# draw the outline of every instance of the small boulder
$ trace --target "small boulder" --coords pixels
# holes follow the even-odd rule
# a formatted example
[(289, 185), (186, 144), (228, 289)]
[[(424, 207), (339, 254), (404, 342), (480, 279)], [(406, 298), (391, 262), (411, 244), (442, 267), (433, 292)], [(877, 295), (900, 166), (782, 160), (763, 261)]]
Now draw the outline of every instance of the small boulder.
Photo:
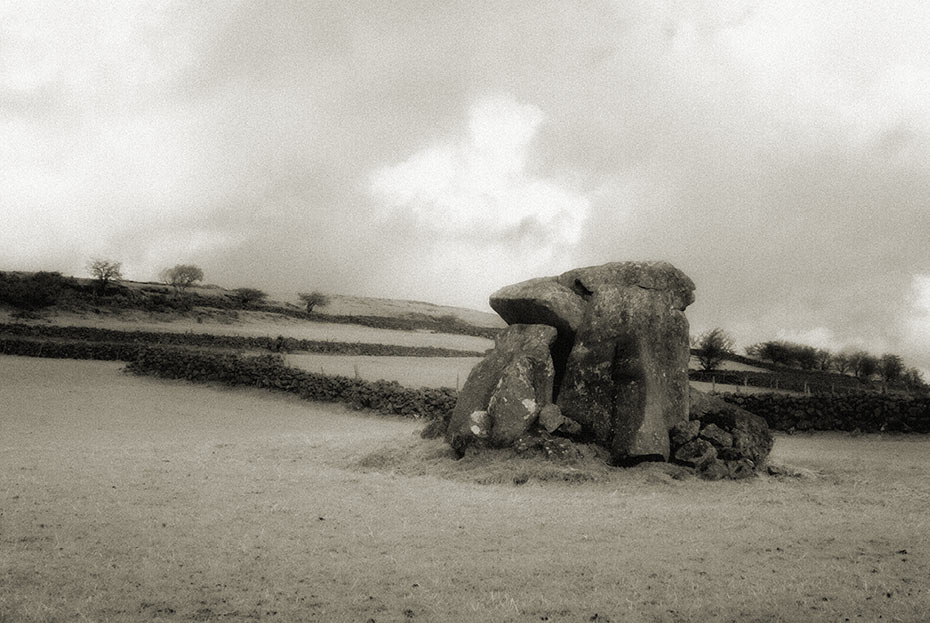
[(700, 432), (700, 437), (710, 442), (717, 448), (730, 448), (733, 444), (733, 435), (712, 423), (705, 426)]
[(753, 464), (748, 459), (742, 459), (740, 460), (727, 461), (725, 462), (728, 472), (728, 477), (735, 480), (756, 477), (756, 472)]
[(702, 479), (712, 481), (726, 479), (730, 477), (730, 471), (726, 463), (718, 459), (715, 459), (704, 464), (698, 471), (699, 474)]
[(718, 458), (725, 461), (731, 461), (740, 460), (742, 457), (740, 451), (730, 446), (731, 447), (718, 448)]
[(554, 432), (564, 423), (566, 419), (562, 414), (560, 408), (556, 405), (550, 404), (545, 406), (540, 410), (539, 417), (539, 425), (546, 430), (550, 434)]
[(700, 468), (709, 463), (717, 458), (717, 452), (713, 445), (709, 442), (703, 439), (697, 438), (686, 443), (677, 450), (674, 455), (674, 459), (678, 462), (696, 468)]
[(582, 426), (573, 420), (562, 415), (560, 408), (554, 404), (550, 404), (544, 406), (540, 411), (538, 421), (539, 425), (546, 430), (549, 434), (557, 433), (571, 437), (580, 434)]
[(669, 434), (671, 447), (673, 452), (690, 441), (699, 436), (701, 421), (690, 420), (685, 422), (681, 422), (677, 424), (671, 429)]

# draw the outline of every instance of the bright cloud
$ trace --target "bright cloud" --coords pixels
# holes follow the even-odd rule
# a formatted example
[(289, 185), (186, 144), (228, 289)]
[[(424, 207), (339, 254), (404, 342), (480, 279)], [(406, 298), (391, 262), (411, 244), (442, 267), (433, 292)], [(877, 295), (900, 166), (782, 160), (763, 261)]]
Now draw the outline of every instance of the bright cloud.
[(531, 243), (537, 253), (537, 259), (545, 259), (557, 248), (576, 243), (590, 207), (589, 199), (561, 186), (555, 181), (534, 175), (526, 163), (531, 155), (530, 146), (544, 120), (543, 112), (533, 105), (521, 104), (509, 97), (484, 98), (471, 109), (466, 130), (463, 135), (446, 139), (413, 155), (403, 162), (377, 170), (371, 180), (371, 192), (393, 212), (405, 212), (414, 215), (419, 224), (446, 238), (475, 238), (477, 231), (490, 242), (505, 245)]

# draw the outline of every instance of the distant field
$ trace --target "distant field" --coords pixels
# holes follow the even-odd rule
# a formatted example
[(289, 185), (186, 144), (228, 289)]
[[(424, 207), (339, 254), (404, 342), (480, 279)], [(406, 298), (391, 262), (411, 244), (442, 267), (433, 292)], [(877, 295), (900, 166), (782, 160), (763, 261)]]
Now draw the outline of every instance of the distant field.
[[(352, 356), (320, 354), (290, 354), (285, 357), (288, 364), (308, 371), (352, 377), (356, 375), (366, 380), (382, 380), (397, 381), (403, 385), (411, 387), (443, 387), (460, 388), (471, 370), (482, 359), (463, 357), (436, 357), (424, 358), (408, 357)], [(760, 387), (706, 383), (692, 380), (691, 385), (707, 392), (714, 388), (719, 392), (768, 393), (797, 393)], [(744, 365), (734, 362), (728, 362), (737, 366)]]
[(707, 392), (728, 393), (757, 394), (769, 394), (773, 393), (778, 394), (799, 395), (803, 395), (803, 392), (796, 392), (787, 390), (764, 387), (717, 383), (697, 381), (689, 381), (691, 386), (701, 391)]
[[(735, 361), (725, 360), (720, 365), (719, 370), (736, 371), (760, 372), (762, 373), (771, 372), (768, 369), (754, 366)], [(701, 369), (700, 363), (697, 357), (692, 355), (689, 362), (689, 369)]]
[[(338, 315), (373, 316), (401, 317), (411, 314), (422, 314), (436, 317), (446, 315), (452, 315), (475, 326), (497, 328), (507, 325), (496, 313), (433, 304), (427, 302), (339, 295), (329, 295), (330, 302), (318, 310), (327, 314)], [(293, 295), (271, 293), (272, 298), (288, 303), (300, 305), (299, 297)]]
[(456, 357), (428, 357), (346, 356), (339, 355), (289, 354), (284, 357), (288, 365), (312, 372), (351, 377), (357, 376), (363, 379), (372, 381), (383, 380), (396, 381), (408, 387), (440, 387), (461, 388), (473, 366), (479, 362), (482, 358)]
[[(290, 337), (299, 339), (391, 344), (410, 346), (429, 346), (482, 352), (493, 346), (493, 341), (484, 338), (462, 335), (444, 334), (425, 331), (405, 331), (375, 328), (346, 324), (311, 322), (259, 312), (240, 311), (236, 322), (224, 322), (219, 318), (208, 318), (199, 323), (193, 318), (175, 317), (169, 322), (161, 322), (144, 313), (129, 313), (118, 316), (86, 314), (60, 313), (50, 317), (53, 324), (65, 326), (83, 326), (122, 330), (206, 333), (224, 335)], [(10, 322), (9, 314), (0, 314), (2, 322)]]
[[(258, 390), (232, 390), (128, 376), (112, 363), (0, 357), (0, 621), (304, 621), (655, 621), (925, 621), (930, 604), (926, 578), (930, 576), (930, 482), (926, 476), (927, 437), (778, 436), (772, 461), (790, 466), (799, 477), (723, 483), (673, 479), (657, 464), (621, 471), (589, 460), (562, 466), (539, 460), (452, 459), (443, 442), (419, 440), (415, 421), (373, 417)], [(523, 487), (513, 484), (515, 474), (529, 479)]]

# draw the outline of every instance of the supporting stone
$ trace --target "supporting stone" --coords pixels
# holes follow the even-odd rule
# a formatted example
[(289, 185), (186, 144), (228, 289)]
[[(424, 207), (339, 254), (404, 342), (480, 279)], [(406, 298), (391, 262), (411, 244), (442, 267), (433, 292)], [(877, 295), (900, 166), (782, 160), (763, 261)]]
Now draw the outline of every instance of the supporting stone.
[(554, 371), (549, 349), (556, 337), (556, 330), (550, 326), (519, 324), (508, 327), (497, 339), (495, 348), (472, 369), (460, 393), (446, 432), (446, 439), (460, 455), (469, 446), (505, 447), (512, 444), (535, 424), (540, 409), (552, 401)]

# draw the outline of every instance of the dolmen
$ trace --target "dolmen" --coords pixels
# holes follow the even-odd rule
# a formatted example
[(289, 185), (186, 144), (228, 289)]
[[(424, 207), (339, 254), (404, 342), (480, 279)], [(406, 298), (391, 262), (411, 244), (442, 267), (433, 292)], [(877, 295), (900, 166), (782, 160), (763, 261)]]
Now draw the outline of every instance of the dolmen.
[(683, 310), (694, 301), (694, 284), (684, 273), (665, 261), (648, 262), (619, 262), (571, 270), (558, 276), (533, 279), (505, 287), (490, 295), (490, 306), (510, 325), (497, 336), (494, 349), (470, 371), (443, 434), (458, 456), (485, 448), (545, 448), (549, 454), (566, 450), (573, 442), (595, 444), (607, 450), (611, 464), (621, 466), (647, 461), (676, 461), (711, 479), (749, 477), (764, 464), (774, 439), (762, 418), (690, 388), (687, 371), (690, 357), (689, 326)]

